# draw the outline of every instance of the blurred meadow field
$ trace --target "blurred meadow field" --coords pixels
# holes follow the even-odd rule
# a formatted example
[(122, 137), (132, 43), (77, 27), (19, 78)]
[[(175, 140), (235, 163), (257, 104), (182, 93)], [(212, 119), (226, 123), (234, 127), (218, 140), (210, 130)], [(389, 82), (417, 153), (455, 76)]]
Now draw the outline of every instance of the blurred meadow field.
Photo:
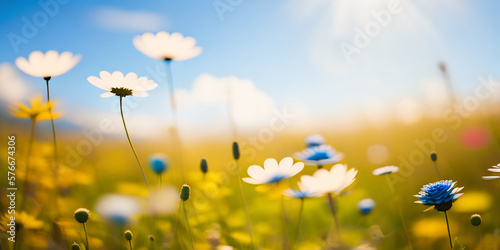
[[(435, 4), (426, 1), (417, 4), (397, 1), (329, 1), (273, 3), (217, 0), (211, 3), (109, 2), (90, 1), (83, 3), (49, 0), (36, 3), (7, 2), (1, 19), (4, 51), (0, 57), (0, 159), (2, 167), (0, 181), (0, 249), (379, 249), (500, 249), (500, 198), (500, 83), (496, 66), (498, 37), (491, 32), (500, 19), (493, 10), (498, 4), (450, 2)], [(461, 33), (450, 28), (463, 27)]]

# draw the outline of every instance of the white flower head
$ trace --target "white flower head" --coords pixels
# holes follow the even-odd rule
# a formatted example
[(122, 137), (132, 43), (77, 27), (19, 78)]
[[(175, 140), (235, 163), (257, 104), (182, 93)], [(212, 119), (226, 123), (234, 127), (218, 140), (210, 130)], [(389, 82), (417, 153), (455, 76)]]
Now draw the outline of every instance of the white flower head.
[(319, 197), (325, 195), (311, 190), (308, 190), (308, 187), (304, 186), (301, 182), (298, 182), (299, 190), (293, 189), (287, 189), (283, 191), (283, 194), (290, 197), (302, 199), (305, 198)]
[(386, 166), (384, 167), (378, 168), (372, 171), (372, 174), (376, 176), (384, 175), (389, 174), (395, 173), (399, 171), (399, 167), (395, 166)]
[(325, 143), (326, 141), (324, 137), (318, 134), (314, 134), (310, 135), (305, 138), (305, 142), (308, 148), (309, 147), (319, 146)]
[(87, 79), (91, 84), (104, 90), (109, 91), (100, 95), (103, 97), (109, 97), (114, 95), (123, 97), (131, 95), (134, 96), (143, 97), (150, 96), (146, 91), (152, 90), (158, 86), (153, 80), (150, 80), (145, 77), (139, 77), (134, 73), (128, 73), (125, 77), (122, 72), (116, 71), (111, 74), (106, 71), (100, 71), (100, 78), (93, 76), (88, 77)]
[(304, 163), (301, 162), (293, 163), (293, 159), (290, 157), (286, 157), (281, 160), (278, 165), (277, 159), (272, 158), (266, 159), (264, 163), (264, 168), (260, 167), (262, 166), (254, 165), (250, 166), (247, 171), (250, 178), (248, 177), (243, 178), (243, 182), (244, 181), (248, 183), (257, 185), (264, 184), (279, 182), (280, 180), (287, 179), (297, 174), (304, 169)]
[(323, 168), (316, 171), (312, 176), (308, 175), (303, 175), (301, 178), (301, 182), (306, 190), (320, 194), (332, 193), (339, 194), (341, 191), (354, 182), (357, 172), (354, 168), (347, 170), (347, 165), (343, 164), (336, 164), (329, 171)]
[(317, 166), (336, 163), (343, 159), (344, 155), (343, 153), (338, 152), (329, 145), (318, 145), (320, 146), (315, 146), (307, 148), (301, 152), (294, 153), (294, 158), (304, 161), (308, 165), (315, 165)]
[(96, 210), (98, 214), (107, 220), (117, 224), (123, 225), (129, 223), (134, 217), (142, 212), (142, 206), (139, 198), (127, 195), (115, 194), (109, 194), (103, 196), (99, 198), (96, 204)]
[(73, 68), (81, 59), (81, 55), (74, 55), (70, 52), (64, 52), (60, 54), (56, 51), (52, 50), (48, 50), (45, 54), (40, 51), (35, 51), (29, 54), (28, 59), (22, 57), (18, 57), (15, 62), (16, 66), (24, 72), (29, 75), (36, 77), (55, 77), (63, 74), (67, 72)]
[[(493, 166), (487, 170), (493, 173), (498, 173), (496, 174), (500, 173), (500, 164), (495, 165), (497, 166)], [(494, 176), (483, 176), (482, 179), (484, 180), (488, 180), (499, 179), (500, 177), (500, 176), (496, 176), (492, 175)]]
[(196, 45), (196, 40), (191, 37), (185, 37), (179, 33), (170, 33), (163, 31), (154, 34), (148, 32), (134, 37), (133, 42), (134, 46), (142, 53), (154, 59), (181, 61), (191, 59), (201, 54), (202, 48)]

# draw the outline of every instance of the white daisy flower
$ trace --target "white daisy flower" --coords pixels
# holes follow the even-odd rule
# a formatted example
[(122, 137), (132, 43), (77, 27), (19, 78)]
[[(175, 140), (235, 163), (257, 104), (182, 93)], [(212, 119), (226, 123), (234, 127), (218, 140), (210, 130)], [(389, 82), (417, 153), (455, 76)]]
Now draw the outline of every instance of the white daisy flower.
[(399, 167), (395, 166), (386, 166), (384, 167), (378, 168), (372, 171), (372, 174), (376, 176), (384, 175), (389, 174), (395, 173), (399, 171)]
[(304, 163), (301, 162), (293, 163), (293, 159), (290, 157), (286, 157), (281, 160), (278, 165), (277, 159), (272, 158), (266, 159), (264, 163), (264, 168), (260, 167), (262, 166), (254, 165), (250, 166), (247, 171), (250, 178), (248, 177), (242, 178), (242, 180), (250, 184), (254, 184), (256, 185), (274, 183), (284, 179), (287, 179), (297, 174), (304, 169)]
[(354, 182), (357, 172), (354, 168), (347, 170), (347, 165), (341, 164), (336, 164), (329, 171), (326, 169), (318, 169), (312, 176), (308, 175), (303, 175), (301, 178), (301, 182), (306, 190), (320, 194), (334, 193), (337, 194), (341, 193), (341, 191)]
[(307, 147), (311, 147), (323, 145), (326, 141), (324, 137), (318, 134), (313, 134), (311, 135), (310, 135), (305, 138), (305, 142), (307, 146)]
[[(487, 170), (493, 173), (500, 173), (500, 164), (495, 165), (497, 166), (493, 166)], [(488, 180), (499, 179), (500, 177), (500, 176), (483, 176), (482, 179), (484, 180)]]
[(333, 164), (338, 162), (344, 158), (344, 154), (338, 152), (328, 145), (321, 145), (307, 148), (301, 152), (294, 153), (294, 158), (304, 161), (308, 165), (322, 166), (328, 164)]
[(29, 54), (28, 59), (21, 57), (16, 59), (15, 63), (17, 67), (27, 74), (36, 77), (41, 77), (46, 78), (55, 77), (63, 74), (67, 72), (73, 68), (81, 59), (81, 55), (74, 55), (70, 52), (64, 52), (60, 54), (56, 51), (52, 50), (48, 50), (45, 54), (40, 51), (35, 51)]
[(98, 214), (104, 218), (109, 221), (120, 225), (124, 225), (130, 222), (134, 217), (142, 212), (142, 208), (141, 203), (139, 198), (127, 195), (115, 194), (108, 194), (100, 197), (96, 203), (96, 207), (95, 208)]
[(150, 95), (145, 92), (151, 90), (159, 86), (152, 80), (150, 80), (145, 77), (138, 78), (136, 74), (131, 72), (124, 76), (120, 71), (116, 71), (111, 74), (106, 71), (100, 71), (100, 78), (93, 76), (88, 77), (87, 79), (91, 84), (104, 90), (109, 91), (100, 95), (103, 97), (109, 97), (114, 95), (122, 97), (128, 96), (132, 96), (145, 97)]
[(288, 189), (283, 191), (283, 194), (290, 197), (302, 199), (305, 198), (319, 197), (325, 194), (319, 194), (313, 191), (307, 189), (306, 185), (305, 187), (301, 182), (298, 182), (299, 190), (293, 189)]
[(201, 54), (203, 48), (196, 46), (196, 40), (191, 37), (185, 37), (179, 33), (174, 33), (170, 34), (164, 31), (162, 31), (155, 34), (148, 32), (134, 37), (133, 41), (134, 47), (147, 56), (154, 59), (181, 61), (191, 59)]

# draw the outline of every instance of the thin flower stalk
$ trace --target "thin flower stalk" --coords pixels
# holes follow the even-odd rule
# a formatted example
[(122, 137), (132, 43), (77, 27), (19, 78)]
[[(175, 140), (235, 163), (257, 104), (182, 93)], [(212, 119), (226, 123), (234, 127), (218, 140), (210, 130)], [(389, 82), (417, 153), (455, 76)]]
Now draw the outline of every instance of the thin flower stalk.
[(238, 178), (238, 180), (240, 192), (243, 202), (245, 212), (247, 221), (247, 229), (250, 237), (251, 243), (251, 249), (254, 249), (254, 244), (252, 232), (250, 216), (249, 215), (248, 208), (245, 196), (243, 189), (242, 181), (238, 159), (235, 159), (235, 163), (237, 168)]
[(148, 190), (150, 193), (150, 188), (143, 169), (137, 154), (129, 135), (129, 134), (125, 121), (123, 111), (123, 107), (122, 102), (123, 97), (121, 95), (120, 97), (120, 112), (123, 124), (126, 134), (129, 144), (133, 152), (137, 162), (139, 166), (144, 180)]

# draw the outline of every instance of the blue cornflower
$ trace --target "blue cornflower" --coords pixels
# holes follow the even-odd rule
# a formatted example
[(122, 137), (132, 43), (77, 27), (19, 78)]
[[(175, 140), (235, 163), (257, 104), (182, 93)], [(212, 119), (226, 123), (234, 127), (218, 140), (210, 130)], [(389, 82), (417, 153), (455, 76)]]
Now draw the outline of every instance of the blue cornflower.
[(299, 190), (293, 189), (288, 189), (283, 191), (283, 194), (290, 197), (301, 199), (315, 197), (319, 197), (325, 195), (311, 190), (300, 182), (298, 182)]
[(367, 198), (368, 199), (363, 199), (358, 202), (357, 205), (358, 208), (361, 213), (361, 214), (366, 215), (370, 213), (373, 208), (374, 208), (376, 203), (375, 202), (373, 199)]
[(283, 194), (288, 196), (291, 197), (301, 199), (311, 197), (318, 197), (312, 192), (299, 190), (293, 189), (288, 189), (283, 191)]
[(167, 170), (169, 165), (169, 161), (166, 155), (161, 153), (155, 153), (150, 156), (150, 164), (151, 168), (155, 173), (160, 174)]
[(310, 135), (305, 138), (305, 142), (307, 147), (313, 147), (323, 145), (325, 142), (326, 141), (324, 137), (318, 134), (313, 134), (311, 135)]
[(321, 145), (307, 148), (301, 152), (294, 153), (294, 158), (304, 161), (308, 165), (322, 166), (323, 165), (336, 163), (343, 159), (344, 154), (338, 152), (328, 145)]
[(464, 187), (454, 187), (456, 183), (450, 180), (442, 180), (437, 182), (424, 185), (418, 195), (413, 195), (420, 200), (414, 202), (425, 205), (434, 205), (436, 210), (441, 211), (446, 211), (450, 209), (453, 202), (459, 198), (463, 193), (459, 193)]

